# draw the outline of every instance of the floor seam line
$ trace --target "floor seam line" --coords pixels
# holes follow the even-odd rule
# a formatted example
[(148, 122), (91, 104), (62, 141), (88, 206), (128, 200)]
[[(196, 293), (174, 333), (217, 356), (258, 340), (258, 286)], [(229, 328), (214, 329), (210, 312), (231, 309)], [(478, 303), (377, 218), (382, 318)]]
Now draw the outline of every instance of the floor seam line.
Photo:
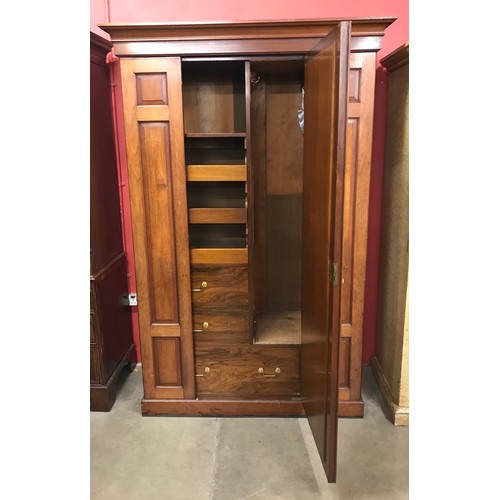
[(210, 487), (210, 493), (209, 500), (213, 500), (216, 473), (217, 469), (217, 453), (219, 445), (220, 439), (220, 435), (221, 423), (222, 421), (220, 417), (216, 417), (217, 426), (214, 443), (213, 460), (213, 469)]

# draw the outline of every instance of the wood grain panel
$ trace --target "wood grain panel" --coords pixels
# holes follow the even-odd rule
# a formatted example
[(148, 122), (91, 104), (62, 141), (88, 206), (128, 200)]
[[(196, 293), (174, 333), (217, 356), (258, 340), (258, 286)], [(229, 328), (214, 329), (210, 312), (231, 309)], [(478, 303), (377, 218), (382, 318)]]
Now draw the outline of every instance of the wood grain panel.
[(337, 456), (338, 374), (340, 322), (340, 287), (330, 283), (330, 263), (341, 262), (342, 213), (343, 205), (343, 179), (345, 159), (345, 138), (350, 21), (337, 25), (315, 48), (305, 65), (305, 103), (303, 196), (302, 267), (302, 307), (301, 392), (305, 409), (314, 439), (329, 481), (335, 481)]
[(346, 155), (344, 184), (345, 188), (344, 195), (343, 250), (342, 257), (341, 280), (341, 320), (343, 325), (352, 323), (353, 285), (354, 232), (356, 221), (356, 202), (357, 166), (358, 162), (357, 153), (359, 123), (358, 119), (349, 118), (347, 122), (346, 135)]
[(191, 208), (246, 208), (246, 187), (244, 182), (220, 182), (208, 181), (206, 182), (190, 182), (188, 185), (188, 206)]
[(182, 382), (181, 371), (180, 348), (180, 343), (178, 338), (153, 338), (153, 350), (155, 354), (155, 366), (156, 386), (181, 386)]
[(248, 334), (249, 327), (248, 308), (243, 306), (216, 306), (212, 305), (208, 306), (197, 305), (193, 305), (193, 331), (225, 333), (238, 332), (244, 332)]
[[(194, 266), (191, 271), (191, 278), (192, 290), (198, 290), (192, 292), (192, 301), (193, 305), (213, 304), (242, 305), (248, 305), (248, 268), (243, 266), (218, 266), (202, 267)], [(206, 283), (206, 287), (201, 286), (204, 281)]]
[(243, 164), (241, 165), (187, 165), (187, 181), (247, 181), (247, 166)]
[(169, 147), (169, 131), (167, 123), (141, 123), (139, 129), (142, 164), (142, 172), (144, 188), (146, 231), (148, 254), (149, 281), (151, 302), (151, 319), (153, 323), (178, 323), (178, 296), (176, 272), (176, 265), (172, 183), (171, 174), (171, 161)]
[(143, 400), (141, 406), (142, 415), (168, 415), (191, 416), (226, 416), (239, 417), (246, 416), (261, 417), (265, 416), (280, 417), (295, 417), (304, 416), (304, 410), (301, 402), (297, 397), (287, 398), (276, 398), (274, 397), (267, 399), (260, 397), (257, 400), (255, 397), (247, 398), (229, 398), (226, 396), (219, 398), (214, 397), (208, 394), (205, 399), (187, 400)]
[[(191, 398), (195, 395), (190, 280), (186, 187), (180, 58), (173, 58), (129, 59), (120, 62), (125, 120), (125, 127), (137, 287), (144, 390), (144, 398)], [(173, 372), (165, 371), (162, 358), (170, 352), (176, 352), (177, 371), (181, 385), (168, 386), (158, 385), (158, 381), (173, 380)], [(164, 105), (137, 105), (146, 98), (152, 100), (164, 100), (164, 96), (168, 96), (168, 117), (164, 112)], [(148, 109), (149, 119), (153, 119), (155, 110), (159, 112), (154, 122), (138, 122), (138, 109)], [(173, 343), (176, 337), (179, 343), (177, 351), (165, 349)], [(141, 93), (138, 99), (137, 84), (139, 74)]]
[(267, 154), (267, 195), (284, 195), (302, 193), (302, 186), (303, 136), (299, 128), (297, 112), (301, 107), (301, 83), (296, 81), (268, 81), (266, 85), (266, 112)]
[[(361, 377), (363, 318), (365, 286), (368, 221), (373, 122), (376, 53), (371, 53), (350, 54), (350, 71), (356, 71), (359, 77), (356, 84), (359, 88), (359, 102), (349, 102), (348, 107), (348, 116), (346, 154), (346, 180), (344, 194), (346, 217), (344, 221), (342, 273), (341, 271), (342, 295), (341, 309), (342, 325), (342, 337), (350, 337), (349, 384), (349, 397), (351, 401), (361, 402)], [(339, 407), (339, 414), (342, 415), (342, 407)], [(353, 90), (348, 90), (351, 95)]]
[(349, 102), (360, 102), (360, 68), (350, 68), (349, 75), (349, 90), (348, 94)]
[(90, 345), (90, 384), (100, 384), (102, 381), (102, 375), (100, 369), (100, 356), (98, 348), (96, 345)]
[(167, 105), (168, 103), (166, 77), (165, 73), (151, 73), (147, 74), (136, 74), (137, 101), (137, 105)]
[(244, 66), (242, 62), (214, 62), (183, 63), (183, 92), (184, 124), (186, 133), (222, 133), (245, 132), (245, 99)]
[(193, 265), (200, 264), (214, 264), (229, 265), (248, 264), (248, 252), (246, 248), (201, 248), (199, 249), (191, 249), (190, 253), (191, 257), (191, 262)]
[[(210, 394), (231, 394), (231, 396), (245, 395), (274, 396), (297, 396), (299, 391), (299, 349), (295, 347), (282, 347), (278, 348), (249, 346), (245, 347), (235, 347), (223, 346), (219, 347), (201, 346), (196, 348), (195, 359), (197, 374), (204, 374), (204, 377), (197, 377), (197, 392), (198, 396)], [(281, 373), (275, 374), (275, 368), (280, 368)], [(258, 372), (259, 367), (264, 369), (264, 374)], [(206, 367), (210, 368), (210, 373), (204, 373)], [(263, 375), (275, 375), (267, 378)]]
[(350, 358), (351, 338), (340, 338), (339, 364), (339, 387), (349, 387), (350, 365)]
[(90, 342), (95, 344), (97, 336), (96, 335), (96, 321), (94, 317), (94, 313), (91, 313), (90, 316)]
[(189, 211), (189, 223), (204, 224), (216, 223), (223, 224), (246, 224), (247, 220), (247, 210), (244, 208), (191, 208)]
[(302, 260), (302, 193), (285, 195), (272, 195), (268, 194), (266, 202), (266, 225), (267, 229), (266, 240), (267, 247), (266, 251), (267, 297), (266, 312), (272, 313), (296, 310), (300, 310), (302, 293), (301, 286)]
[(263, 80), (251, 88), (251, 108), (252, 140), (250, 146), (252, 154), (252, 170), (253, 174), (250, 180), (253, 185), (253, 191), (254, 223), (253, 234), (249, 234), (249, 246), (253, 246), (253, 272), (255, 277), (254, 282), (254, 307), (256, 313), (265, 310), (267, 297), (266, 252), (266, 210), (267, 188), (267, 145), (266, 122), (266, 82)]

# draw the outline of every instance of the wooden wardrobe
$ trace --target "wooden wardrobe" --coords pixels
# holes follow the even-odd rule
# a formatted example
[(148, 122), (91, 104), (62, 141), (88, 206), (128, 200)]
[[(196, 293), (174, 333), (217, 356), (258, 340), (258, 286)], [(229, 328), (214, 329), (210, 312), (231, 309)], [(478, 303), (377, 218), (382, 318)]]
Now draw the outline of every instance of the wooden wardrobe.
[(124, 366), (131, 372), (136, 364), (136, 355), (133, 337), (130, 307), (124, 303), (128, 290), (126, 259), (122, 239), (122, 227), (120, 211), (119, 186), (114, 142), (109, 72), (106, 55), (111, 49), (110, 42), (91, 32), (90, 39), (90, 304), (90, 411), (110, 411), (116, 399), (117, 383)]
[[(179, 24), (108, 24), (99, 26), (109, 34), (120, 61), (130, 189), (144, 387), (142, 414), (209, 415), (307, 415), (330, 482), (335, 478), (337, 416), (363, 416), (361, 376), (363, 312), (376, 54), (387, 26), (395, 19), (378, 19), (336, 19), (300, 21)], [(304, 129), (298, 124), (303, 109)]]

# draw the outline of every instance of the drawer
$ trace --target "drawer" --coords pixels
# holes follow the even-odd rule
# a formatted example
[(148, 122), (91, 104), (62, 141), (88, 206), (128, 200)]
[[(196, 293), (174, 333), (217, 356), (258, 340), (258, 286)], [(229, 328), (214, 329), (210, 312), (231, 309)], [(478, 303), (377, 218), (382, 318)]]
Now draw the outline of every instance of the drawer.
[(278, 348), (249, 345), (244, 347), (221, 346), (223, 347), (203, 346), (195, 348), (195, 361), (197, 392), (198, 396), (219, 396), (297, 397), (299, 393), (299, 346), (287, 346)]
[(248, 305), (248, 268), (245, 266), (193, 266), (191, 271), (192, 299), (193, 304), (207, 304)]
[(248, 337), (249, 331), (249, 316), (248, 307), (234, 306), (225, 307), (221, 306), (199, 306), (193, 305), (193, 333), (212, 333), (229, 334), (238, 332), (246, 334)]

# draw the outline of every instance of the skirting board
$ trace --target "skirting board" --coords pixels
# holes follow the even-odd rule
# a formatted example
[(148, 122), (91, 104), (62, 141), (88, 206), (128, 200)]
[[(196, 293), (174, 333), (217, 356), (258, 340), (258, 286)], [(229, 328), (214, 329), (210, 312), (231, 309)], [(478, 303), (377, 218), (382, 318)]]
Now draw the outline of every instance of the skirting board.
[(392, 423), (397, 426), (409, 426), (409, 408), (400, 406), (395, 403), (388, 383), (376, 356), (371, 359), (371, 365), (373, 374), (382, 395), (388, 413)]

